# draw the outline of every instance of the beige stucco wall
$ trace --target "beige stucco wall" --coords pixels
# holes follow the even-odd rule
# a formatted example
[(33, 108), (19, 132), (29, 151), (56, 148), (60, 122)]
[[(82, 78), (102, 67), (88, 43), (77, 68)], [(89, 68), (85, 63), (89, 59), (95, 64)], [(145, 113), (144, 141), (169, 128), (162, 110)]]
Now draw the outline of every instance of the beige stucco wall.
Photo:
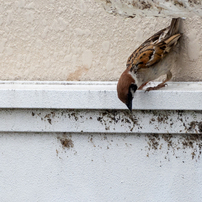
[[(118, 80), (121, 73), (125, 68), (126, 61), (130, 54), (147, 38), (170, 23), (171, 18), (142, 18), (138, 17), (132, 18), (125, 18), (108, 14), (99, 3), (92, 0), (77, 0), (73, 1), (69, 0), (30, 0), (6, 1), (0, 0), (0, 79), (3, 80), (102, 80)], [(182, 81), (201, 80), (202, 76), (202, 19), (197, 16), (184, 20), (182, 30), (184, 34), (181, 43), (180, 56), (177, 62), (177, 66), (173, 71), (174, 75), (173, 80)]]

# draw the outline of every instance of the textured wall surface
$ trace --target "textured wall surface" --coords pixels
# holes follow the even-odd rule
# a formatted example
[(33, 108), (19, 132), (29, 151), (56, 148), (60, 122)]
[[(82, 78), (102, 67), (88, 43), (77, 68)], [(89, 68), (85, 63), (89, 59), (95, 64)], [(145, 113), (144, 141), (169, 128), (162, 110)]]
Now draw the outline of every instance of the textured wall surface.
[[(131, 19), (127, 19), (120, 16), (114, 16), (107, 13), (100, 3), (90, 0), (64, 1), (66, 0), (46, 0), (42, 1), (38, 0), (32, 1), (30, 0), (6, 1), (0, 0), (0, 34), (1, 38), (0, 43), (0, 79), (3, 80), (101, 80), (118, 80), (121, 73), (125, 68), (125, 64), (127, 59), (134, 50), (145, 40), (160, 29), (166, 27), (170, 22), (171, 18), (142, 18), (138, 17)], [(174, 75), (173, 80), (182, 81), (200, 80), (202, 76), (202, 70), (201, 66), (202, 60), (202, 52), (201, 48), (202, 38), (202, 18), (194, 16), (183, 21), (182, 30), (184, 34), (181, 43), (180, 56), (177, 62), (177, 66), (173, 71)]]

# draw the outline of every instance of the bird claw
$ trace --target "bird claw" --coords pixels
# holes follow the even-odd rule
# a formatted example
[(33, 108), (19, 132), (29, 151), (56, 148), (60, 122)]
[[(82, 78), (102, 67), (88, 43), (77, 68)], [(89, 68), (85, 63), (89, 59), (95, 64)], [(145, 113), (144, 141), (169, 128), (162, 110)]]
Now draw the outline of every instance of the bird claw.
[(155, 89), (153, 88), (155, 87), (148, 87), (145, 91), (145, 93), (150, 91)]
[(152, 90), (157, 90), (163, 87), (167, 86), (167, 84), (166, 83), (162, 83), (154, 87), (149, 87), (144, 91), (147, 92), (148, 92)]

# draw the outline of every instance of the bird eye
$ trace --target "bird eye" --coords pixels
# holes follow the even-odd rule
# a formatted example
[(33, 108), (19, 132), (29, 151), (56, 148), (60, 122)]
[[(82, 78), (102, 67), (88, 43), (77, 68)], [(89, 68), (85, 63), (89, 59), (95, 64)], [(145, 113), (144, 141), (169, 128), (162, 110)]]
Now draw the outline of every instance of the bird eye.
[(129, 88), (130, 91), (133, 95), (135, 93), (137, 89), (137, 85), (135, 84), (131, 84)]

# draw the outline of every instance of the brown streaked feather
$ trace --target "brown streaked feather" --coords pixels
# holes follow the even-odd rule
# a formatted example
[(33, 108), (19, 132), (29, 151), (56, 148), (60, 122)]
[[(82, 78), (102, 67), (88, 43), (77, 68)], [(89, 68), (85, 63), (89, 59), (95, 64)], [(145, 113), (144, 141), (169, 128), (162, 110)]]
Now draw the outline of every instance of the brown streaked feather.
[(178, 18), (176, 19), (172, 19), (171, 25), (168, 27), (159, 31), (148, 39), (135, 50), (128, 59), (127, 64), (127, 68), (131, 71), (137, 72), (140, 69), (144, 68), (148, 68), (152, 66), (157, 63), (168, 54), (173, 46), (175, 46), (178, 40), (181, 36), (181, 33), (178, 33), (179, 27), (179, 20)]
[(131, 55), (128, 59), (127, 62), (127, 66), (128, 66), (133, 58), (137, 57), (138, 54), (143, 51), (144, 48), (152, 44), (155, 44), (159, 39), (161, 35), (165, 35), (167, 33), (170, 26), (168, 27), (163, 29), (156, 33), (152, 36), (149, 38), (138, 47)]

